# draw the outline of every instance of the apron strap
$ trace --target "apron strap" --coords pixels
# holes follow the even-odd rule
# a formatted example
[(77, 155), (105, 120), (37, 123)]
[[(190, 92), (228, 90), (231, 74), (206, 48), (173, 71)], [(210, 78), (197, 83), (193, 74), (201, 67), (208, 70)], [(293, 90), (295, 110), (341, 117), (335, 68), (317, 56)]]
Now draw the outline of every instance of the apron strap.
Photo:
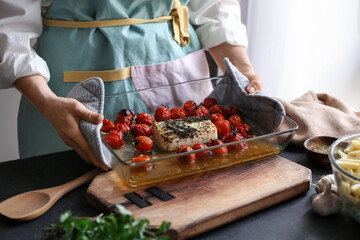
[(104, 82), (112, 82), (126, 79), (130, 77), (131, 77), (131, 67), (127, 67), (125, 68), (116, 70), (98, 71), (65, 71), (63, 74), (63, 78), (64, 82), (81, 82), (85, 80), (93, 77), (97, 77), (101, 78)]
[(170, 16), (172, 16), (173, 24), (174, 40), (183, 46), (187, 46), (190, 42), (190, 37), (188, 29), (189, 25), (189, 17), (188, 10), (187, 6), (182, 6), (180, 2), (180, 0), (174, 0), (172, 11), (171, 10)]
[(43, 19), (42, 21), (43, 25), (48, 26), (56, 27), (71, 28), (88, 28), (109, 27), (124, 26), (131, 25), (149, 23), (162, 22), (171, 20), (174, 18), (171, 16), (164, 16), (159, 18), (151, 19), (138, 19), (134, 18), (124, 19), (102, 20), (94, 21), (73, 21), (61, 20)]

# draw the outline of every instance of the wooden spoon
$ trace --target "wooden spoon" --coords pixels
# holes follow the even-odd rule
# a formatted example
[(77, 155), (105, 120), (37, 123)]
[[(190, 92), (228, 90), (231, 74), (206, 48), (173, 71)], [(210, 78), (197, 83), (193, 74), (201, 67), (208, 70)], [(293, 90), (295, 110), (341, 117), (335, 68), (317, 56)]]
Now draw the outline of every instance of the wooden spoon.
[(23, 221), (31, 220), (40, 216), (53, 206), (54, 203), (64, 195), (70, 191), (92, 180), (95, 176), (105, 171), (99, 169), (95, 169), (65, 184), (54, 187), (43, 189), (26, 192), (12, 197), (1, 202), (0, 205), (0, 214), (1, 214), (11, 219)]

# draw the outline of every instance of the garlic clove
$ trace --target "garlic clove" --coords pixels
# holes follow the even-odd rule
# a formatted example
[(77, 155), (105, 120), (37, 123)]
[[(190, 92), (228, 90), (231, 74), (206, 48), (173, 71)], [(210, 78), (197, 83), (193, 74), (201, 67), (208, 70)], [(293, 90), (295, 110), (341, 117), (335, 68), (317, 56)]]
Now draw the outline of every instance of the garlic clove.
[(321, 176), (316, 184), (317, 188), (315, 186), (315, 191), (318, 193), (320, 193), (324, 191), (327, 184), (331, 183), (331, 191), (338, 195), (338, 190), (335, 182), (334, 175), (332, 174), (327, 175)]
[(326, 216), (337, 213), (341, 208), (342, 206), (342, 202), (339, 196), (331, 192), (331, 183), (328, 183), (325, 188), (323, 192), (313, 196), (312, 199), (312, 210), (322, 216)]

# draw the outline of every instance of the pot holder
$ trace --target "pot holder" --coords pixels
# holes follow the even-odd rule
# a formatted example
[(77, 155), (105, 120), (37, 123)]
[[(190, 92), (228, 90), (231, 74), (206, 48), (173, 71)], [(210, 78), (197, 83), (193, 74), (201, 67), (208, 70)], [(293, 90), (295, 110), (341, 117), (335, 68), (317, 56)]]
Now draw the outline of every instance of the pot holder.
[[(262, 122), (261, 128), (264, 134), (273, 132), (280, 127), (283, 121), (283, 118), (285, 114), (285, 110), (282, 104), (276, 99), (266, 96), (259, 92), (255, 94), (248, 94), (245, 89), (250, 82), (247, 77), (242, 74), (229, 60), (227, 57), (224, 60), (226, 68), (224, 76), (217, 84), (210, 96), (217, 99), (218, 103), (221, 105), (233, 105), (241, 110), (241, 117), (246, 118), (246, 120), (252, 123), (257, 122)], [(259, 119), (264, 119), (261, 121), (257, 120)]]
[[(69, 93), (67, 97), (76, 99), (83, 104), (90, 110), (98, 113), (103, 114), (104, 102), (104, 85), (103, 81), (99, 78), (90, 78), (76, 85)], [(106, 165), (110, 168), (117, 161), (116, 159), (102, 140), (100, 130), (102, 126), (102, 123), (98, 124), (94, 124), (86, 121), (80, 118), (80, 129), (92, 148), (93, 152), (97, 159)]]

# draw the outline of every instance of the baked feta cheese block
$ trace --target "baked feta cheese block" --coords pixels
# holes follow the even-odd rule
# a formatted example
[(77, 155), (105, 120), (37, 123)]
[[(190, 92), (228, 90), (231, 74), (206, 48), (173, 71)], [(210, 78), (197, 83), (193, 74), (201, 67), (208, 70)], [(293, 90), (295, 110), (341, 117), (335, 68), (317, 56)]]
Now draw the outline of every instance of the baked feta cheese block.
[(161, 121), (153, 125), (153, 135), (156, 142), (161, 149), (168, 151), (173, 151), (183, 146), (192, 146), (197, 143), (201, 143), (206, 144), (212, 139), (217, 139), (217, 130), (215, 126), (208, 118), (202, 117), (187, 117), (181, 119)]

